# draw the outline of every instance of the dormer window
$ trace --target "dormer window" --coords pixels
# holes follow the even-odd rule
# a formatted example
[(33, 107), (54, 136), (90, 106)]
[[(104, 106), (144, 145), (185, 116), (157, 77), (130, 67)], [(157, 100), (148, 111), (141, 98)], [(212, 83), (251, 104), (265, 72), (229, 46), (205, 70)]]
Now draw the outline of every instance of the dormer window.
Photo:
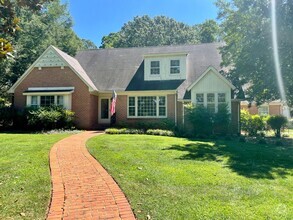
[(180, 74), (180, 60), (170, 60), (170, 74)]
[(152, 61), (150, 62), (151, 68), (150, 67), (151, 73), (150, 71), (151, 75), (159, 75), (160, 73), (160, 61)]

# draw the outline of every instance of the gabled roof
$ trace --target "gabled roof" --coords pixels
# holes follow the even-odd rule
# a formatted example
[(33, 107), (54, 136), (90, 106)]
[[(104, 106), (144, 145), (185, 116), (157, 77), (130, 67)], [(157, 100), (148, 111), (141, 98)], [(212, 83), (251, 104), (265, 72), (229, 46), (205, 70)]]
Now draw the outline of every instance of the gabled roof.
[(91, 80), (82, 67), (76, 59), (70, 56), (57, 48), (53, 46), (49, 46), (37, 60), (29, 67), (26, 71), (14, 84), (9, 90), (8, 92), (10, 93), (14, 93), (15, 88), (20, 84), (33, 69), (33, 68), (38, 67), (38, 64), (49, 51), (52, 51), (58, 55), (61, 60), (63, 60), (66, 65), (64, 66), (69, 66), (77, 75), (89, 88), (90, 91), (97, 91), (96, 87)]
[(227, 84), (230, 88), (234, 90), (235, 88), (235, 86), (233, 85), (223, 76), (212, 66), (209, 66), (201, 76), (186, 89), (189, 91), (203, 78), (203, 77), (211, 71)]
[[(183, 99), (187, 88), (199, 78), (206, 70), (209, 66), (213, 66), (218, 71), (220, 70), (221, 56), (218, 48), (224, 44), (219, 43), (207, 43), (209, 44), (187, 45), (159, 46), (155, 47), (129, 48), (101, 49), (82, 51), (78, 52), (75, 58), (77, 59), (98, 90), (105, 91), (109, 90), (126, 91), (133, 91), (138, 90), (142, 91), (147, 90), (178, 90), (178, 99)], [(144, 67), (144, 56), (150, 54), (175, 54), (177, 53), (182, 53), (187, 54), (187, 67), (186, 80), (149, 81), (143, 81)]]

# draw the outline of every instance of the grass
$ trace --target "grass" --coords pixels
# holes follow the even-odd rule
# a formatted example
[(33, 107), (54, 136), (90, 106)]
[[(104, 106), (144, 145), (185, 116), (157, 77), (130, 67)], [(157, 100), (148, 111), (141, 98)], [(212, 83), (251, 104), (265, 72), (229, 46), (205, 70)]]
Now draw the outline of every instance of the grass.
[(201, 141), (194, 141), (181, 138), (138, 135), (102, 135), (89, 140), (87, 144), (90, 151), (115, 179), (127, 196), (138, 219), (147, 219), (148, 214), (153, 219), (280, 219), (293, 219), (293, 147), (283, 147), (241, 143), (234, 141), (219, 141), (215, 142)]
[(50, 182), (49, 159), (49, 152), (52, 145), (59, 140), (69, 135), (67, 134), (0, 134), (0, 215), (0, 219), (45, 219), (47, 207), (49, 203), (51, 186)]

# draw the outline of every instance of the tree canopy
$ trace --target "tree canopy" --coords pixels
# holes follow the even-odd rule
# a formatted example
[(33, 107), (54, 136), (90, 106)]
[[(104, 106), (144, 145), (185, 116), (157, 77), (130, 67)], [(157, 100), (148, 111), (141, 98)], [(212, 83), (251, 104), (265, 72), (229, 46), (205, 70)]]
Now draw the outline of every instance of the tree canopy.
[(134, 17), (134, 19), (123, 25), (120, 31), (115, 33), (111, 33), (107, 36), (102, 37), (102, 41), (101, 48), (135, 47), (150, 46), (169, 45), (188, 44), (192, 44), (202, 42), (213, 42), (217, 40), (218, 32), (218, 26), (216, 22), (209, 20), (200, 25), (190, 26), (181, 22), (175, 20), (164, 16), (157, 16), (153, 18), (146, 15), (140, 17), (138, 16)]
[(43, 4), (42, 10), (37, 13), (32, 13), (31, 9), (27, 7), (16, 7), (14, 15), (20, 19), (19, 27), (22, 29), (16, 32), (13, 37), (14, 44), (13, 45), (15, 51), (14, 55), (15, 59), (0, 59), (0, 97), (5, 95), (7, 90), (44, 51), (50, 44), (56, 46), (65, 52), (71, 55), (75, 55), (76, 51), (82, 49), (93, 48), (96, 46), (91, 41), (79, 38), (72, 29), (73, 23), (72, 19), (68, 11), (66, 4), (61, 4), (59, 0), (56, 0)]
[[(238, 98), (244, 98), (244, 94), (250, 101), (254, 100), (260, 103), (281, 98), (275, 72), (273, 47), (272, 43), (271, 10), (271, 0), (234, 0), (230, 1), (222, 0), (218, 0), (216, 4), (219, 9), (218, 17), (221, 21), (221, 26), (223, 33), (223, 39), (225, 43), (221, 50), (223, 61), (222, 65), (231, 69), (225, 73), (231, 80), (233, 84), (238, 88)], [(280, 56), (281, 64), (280, 64), (283, 75), (287, 97), (289, 104), (293, 105), (293, 37), (293, 2), (285, 0), (276, 0), (277, 23), (279, 46), (278, 48)]]

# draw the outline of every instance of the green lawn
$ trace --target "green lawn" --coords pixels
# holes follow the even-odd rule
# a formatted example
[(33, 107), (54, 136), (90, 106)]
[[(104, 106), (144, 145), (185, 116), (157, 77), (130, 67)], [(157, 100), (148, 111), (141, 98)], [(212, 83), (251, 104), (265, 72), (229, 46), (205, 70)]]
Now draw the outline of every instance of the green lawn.
[(0, 134), (0, 219), (45, 219), (47, 207), (49, 203), (51, 186), (50, 182), (49, 159), (49, 152), (52, 145), (59, 140), (69, 135), (67, 134)]
[(126, 194), (138, 219), (147, 219), (147, 214), (153, 219), (247, 219), (293, 219), (293, 147), (284, 147), (248, 144), (231, 141), (204, 142), (187, 140), (182, 138), (164, 137), (140, 135), (101, 135), (91, 139), (87, 144), (90, 151), (112, 175)]

